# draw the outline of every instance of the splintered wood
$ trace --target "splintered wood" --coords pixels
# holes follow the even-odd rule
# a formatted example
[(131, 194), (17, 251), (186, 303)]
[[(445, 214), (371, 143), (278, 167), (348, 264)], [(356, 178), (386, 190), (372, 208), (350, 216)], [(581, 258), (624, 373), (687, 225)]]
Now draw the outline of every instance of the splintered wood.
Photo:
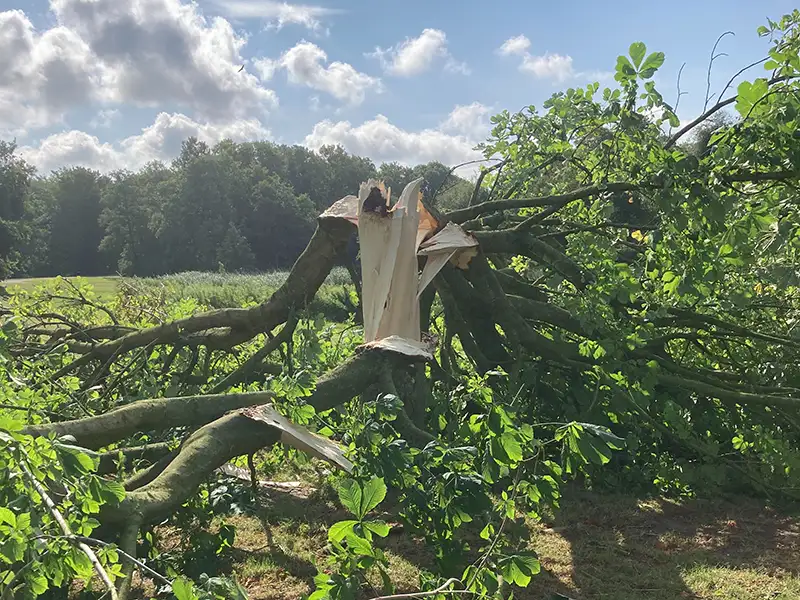
[[(369, 180), (360, 186), (358, 197), (348, 196), (340, 200), (323, 213), (322, 218), (343, 218), (358, 225), (361, 258), (364, 331), (366, 345), (394, 350), (407, 355), (411, 353), (418, 355), (431, 354), (426, 344), (421, 344), (419, 296), (449, 260), (459, 268), (466, 269), (471, 259), (477, 252), (477, 240), (455, 223), (449, 223), (441, 229), (439, 224), (422, 204), (421, 177), (406, 186), (396, 204), (391, 205), (391, 194), (379, 180)], [(424, 257), (425, 261), (420, 274), (418, 257)]]

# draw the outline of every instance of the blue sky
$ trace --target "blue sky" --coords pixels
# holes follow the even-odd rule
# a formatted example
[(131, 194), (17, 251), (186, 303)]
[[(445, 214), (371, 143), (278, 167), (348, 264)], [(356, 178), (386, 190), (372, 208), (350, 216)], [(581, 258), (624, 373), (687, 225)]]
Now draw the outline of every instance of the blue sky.
[(650, 50), (664, 51), (667, 59), (655, 80), (668, 102), (675, 102), (677, 72), (685, 61), (679, 117), (687, 121), (703, 110), (709, 52), (718, 36), (729, 29), (737, 34), (723, 39), (712, 75), (712, 91), (719, 91), (734, 71), (765, 54), (767, 41), (756, 37), (756, 27), (795, 8), (790, 1), (722, 0), (655, 2), (487, 2), (437, 0), (396, 2), (325, 0), (309, 5), (260, 0), (59, 0), (0, 0), (0, 137), (16, 139), (26, 157), (44, 171), (68, 164), (82, 164), (103, 170), (138, 167), (149, 159), (170, 160), (188, 134), (210, 141), (262, 139), (317, 146), (335, 142), (377, 161), (397, 160), (408, 164), (436, 159), (451, 165), (475, 157), (472, 147), (486, 136), (490, 114), (540, 104), (555, 91), (597, 80), (608, 86), (616, 59), (634, 41), (644, 41)]

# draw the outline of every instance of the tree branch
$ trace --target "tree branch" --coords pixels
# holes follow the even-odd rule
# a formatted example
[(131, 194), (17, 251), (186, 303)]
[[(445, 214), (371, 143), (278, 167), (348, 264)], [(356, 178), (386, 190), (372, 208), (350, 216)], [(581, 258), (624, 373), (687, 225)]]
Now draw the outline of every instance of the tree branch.
[(616, 192), (629, 191), (640, 188), (643, 184), (635, 184), (627, 182), (616, 182), (589, 186), (566, 193), (529, 198), (511, 199), (484, 202), (473, 206), (453, 211), (444, 215), (448, 220), (459, 224), (484, 214), (498, 211), (542, 206), (559, 205), (607, 192)]
[(48, 436), (52, 434), (59, 436), (70, 435), (74, 437), (78, 445), (92, 450), (122, 439), (139, 431), (163, 430), (178, 426), (199, 426), (220, 417), (229, 411), (249, 406), (267, 403), (274, 399), (274, 394), (268, 391), (237, 394), (217, 395), (206, 395), (140, 400), (104, 414), (77, 420), (30, 426), (24, 429), (24, 433), (34, 436)]
[[(719, 102), (707, 110), (698, 117), (679, 130), (668, 139), (664, 146), (665, 149), (669, 149), (684, 135), (690, 131), (695, 127), (726, 106), (736, 102), (738, 95), (735, 95)], [(785, 75), (771, 78), (767, 83), (768, 86), (777, 83), (795, 78), (800, 75)]]

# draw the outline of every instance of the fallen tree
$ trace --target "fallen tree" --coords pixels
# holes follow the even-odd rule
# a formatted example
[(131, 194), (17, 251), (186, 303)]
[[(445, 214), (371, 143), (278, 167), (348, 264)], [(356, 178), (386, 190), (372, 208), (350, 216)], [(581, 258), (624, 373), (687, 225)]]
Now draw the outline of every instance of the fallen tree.
[[(740, 87), (669, 138), (660, 129), (675, 120), (674, 111), (647, 82), (660, 61), (633, 48), (618, 72), (619, 89), (595, 100), (597, 85), (554, 96), (545, 115), (501, 113), (485, 154), (503, 158), (502, 166), (482, 173), (477, 185), (488, 191), (488, 200), (442, 215), (420, 193), (420, 180), (409, 184), (395, 204), (380, 182), (370, 182), (320, 215), (316, 232), (283, 285), (267, 301), (251, 308), (217, 310), (135, 330), (102, 307), (109, 323), (93, 327), (64, 315), (20, 310), (28, 325), (12, 350), (20, 359), (58, 357), (51, 381), (77, 376), (82, 388), (114, 391), (142, 354), (161, 347), (162, 376), (214, 393), (138, 401), (107, 413), (28, 426), (28, 435), (70, 435), (80, 446), (125, 453), (126, 440), (135, 432), (183, 428), (178, 448), (159, 447), (141, 474), (133, 474), (123, 503), (103, 509), (102, 521), (136, 527), (162, 518), (184, 502), (210, 474), (231, 459), (283, 441), (315, 454), (314, 448), (266, 413), (265, 405), (281, 399), (272, 392), (231, 393), (229, 389), (270, 368), (269, 355), (289, 351), (298, 319), (357, 230), (361, 244), (364, 343), (359, 352), (320, 378), (305, 401), (317, 414), (386, 393), (401, 397), (403, 407), (391, 418), (398, 435), (418, 448), (446, 444), (448, 418), (479, 431), (480, 422), (469, 417), (493, 406), (457, 401), (465, 375), (489, 381), (500, 405), (499, 368), (514, 399), (520, 432), (539, 422), (590, 422), (608, 426), (639, 446), (631, 461), (650, 478), (685, 485), (673, 465), (705, 465), (741, 477), (735, 486), (773, 495), (795, 495), (797, 474), (778, 467), (798, 460), (800, 392), (797, 274), (791, 267), (800, 247), (800, 223), (795, 202), (797, 140), (785, 107), (797, 103), (794, 63), (781, 64), (776, 75)], [(696, 157), (678, 143), (718, 110), (736, 103), (742, 119), (714, 134), (712, 146)], [(240, 365), (218, 376), (204, 368), (198, 381), (195, 369), (202, 352), (204, 364), (232, 354), (265, 333), (269, 338)], [(483, 468), (486, 481), (498, 481), (523, 465), (512, 443), (501, 467)], [(332, 442), (317, 439), (333, 454), (315, 453), (341, 466)], [(189, 367), (175, 376), (174, 361), (183, 352)], [(533, 433), (507, 433), (533, 445)], [(669, 447), (665, 464), (657, 455)]]

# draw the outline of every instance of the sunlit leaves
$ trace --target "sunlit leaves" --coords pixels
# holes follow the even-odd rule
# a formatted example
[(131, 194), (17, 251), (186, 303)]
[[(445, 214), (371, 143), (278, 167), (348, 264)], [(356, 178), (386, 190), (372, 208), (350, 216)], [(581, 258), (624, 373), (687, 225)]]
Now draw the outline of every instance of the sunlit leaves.
[(647, 48), (643, 42), (634, 42), (629, 49), (630, 58), (620, 55), (617, 59), (615, 78), (618, 82), (622, 83), (630, 81), (638, 77), (643, 80), (650, 79), (663, 64), (665, 59), (664, 52), (653, 52), (646, 56)]
[(631, 44), (629, 50), (629, 54), (633, 63), (633, 66), (637, 69), (639, 69), (644, 58), (646, 53), (646, 45), (642, 42), (635, 42)]
[(737, 92), (736, 109), (742, 117), (747, 117), (751, 114), (766, 95), (768, 91), (768, 85), (766, 79), (756, 79), (754, 82), (744, 81), (738, 85)]
[(339, 497), (343, 506), (361, 520), (385, 498), (387, 490), (386, 486), (382, 478), (373, 477), (373, 478), (362, 484), (352, 479), (348, 479), (342, 482), (339, 488)]
[(541, 569), (540, 563), (535, 555), (530, 555), (516, 554), (508, 557), (500, 561), (499, 565), (505, 579), (521, 587), (526, 587), (530, 582), (532, 577), (539, 573)]

